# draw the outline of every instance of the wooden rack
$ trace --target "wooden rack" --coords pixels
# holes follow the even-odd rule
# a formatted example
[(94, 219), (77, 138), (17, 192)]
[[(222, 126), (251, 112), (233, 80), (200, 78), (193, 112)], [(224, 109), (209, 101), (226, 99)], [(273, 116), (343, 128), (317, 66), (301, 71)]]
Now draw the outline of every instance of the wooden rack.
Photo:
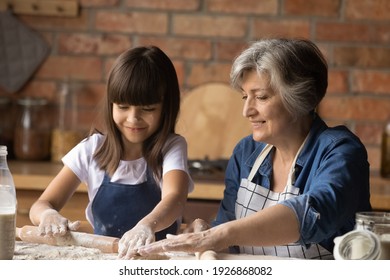
[(0, 0), (0, 11), (4, 11), (9, 10), (16, 14), (32, 15), (43, 16), (53, 16), (70, 17), (74, 17), (78, 16), (79, 12), (79, 5), (77, 0)]

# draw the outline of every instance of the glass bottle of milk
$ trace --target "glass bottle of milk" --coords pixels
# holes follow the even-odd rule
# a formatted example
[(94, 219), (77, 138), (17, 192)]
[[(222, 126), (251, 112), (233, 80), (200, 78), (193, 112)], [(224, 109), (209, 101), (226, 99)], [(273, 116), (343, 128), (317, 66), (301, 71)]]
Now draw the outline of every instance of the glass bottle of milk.
[(17, 204), (15, 187), (12, 175), (8, 167), (7, 160), (7, 146), (0, 146), (0, 260), (9, 260), (13, 259), (15, 247), (16, 214)]

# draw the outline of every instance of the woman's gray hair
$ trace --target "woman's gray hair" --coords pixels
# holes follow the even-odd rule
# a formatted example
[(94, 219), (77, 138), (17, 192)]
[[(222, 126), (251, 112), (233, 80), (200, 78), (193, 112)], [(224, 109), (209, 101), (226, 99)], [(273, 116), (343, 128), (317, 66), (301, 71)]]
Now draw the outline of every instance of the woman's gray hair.
[(303, 39), (265, 39), (253, 43), (250, 47), (243, 51), (234, 61), (231, 71), (230, 76), (232, 87), (241, 91), (242, 81), (244, 73), (255, 70), (260, 74), (268, 74), (270, 81), (270, 87), (275, 91), (280, 94), (284, 106), (295, 119), (313, 112), (326, 93), (328, 82), (328, 68), (326, 60), (319, 49), (313, 42)]

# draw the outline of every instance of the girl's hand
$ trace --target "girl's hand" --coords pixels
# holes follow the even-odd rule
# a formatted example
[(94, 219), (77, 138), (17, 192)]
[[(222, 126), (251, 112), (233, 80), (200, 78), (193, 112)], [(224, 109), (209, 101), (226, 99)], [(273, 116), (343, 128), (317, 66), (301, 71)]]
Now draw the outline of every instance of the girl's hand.
[(119, 242), (118, 257), (122, 259), (130, 259), (138, 255), (138, 248), (142, 246), (147, 245), (155, 241), (155, 234), (150, 227), (142, 225), (136, 225), (135, 227), (125, 233), (122, 237)]
[(206, 230), (210, 228), (210, 226), (207, 222), (202, 219), (198, 219), (200, 218), (196, 219), (183, 230), (183, 234), (184, 233), (198, 232)]
[(39, 231), (41, 235), (46, 236), (44, 235), (51, 236), (62, 236), (66, 234), (70, 230), (77, 230), (80, 225), (80, 221), (71, 222), (63, 216), (59, 214), (59, 212), (53, 209), (48, 209), (43, 211), (41, 215), (39, 227)]

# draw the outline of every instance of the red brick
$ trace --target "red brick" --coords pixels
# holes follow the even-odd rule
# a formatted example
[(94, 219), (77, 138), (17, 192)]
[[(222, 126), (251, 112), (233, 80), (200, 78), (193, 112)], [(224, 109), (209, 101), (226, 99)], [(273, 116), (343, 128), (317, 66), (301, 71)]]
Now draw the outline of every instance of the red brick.
[(260, 1), (256, 0), (240, 0), (238, 5), (237, 0), (207, 0), (206, 3), (206, 8), (208, 11), (215, 12), (242, 14), (268, 15), (276, 15), (278, 12), (278, 0), (264, 0)]
[(229, 78), (231, 67), (231, 63), (220, 63), (206, 64), (196, 63), (191, 66), (190, 73), (186, 74), (188, 75), (187, 85), (191, 87), (200, 85), (204, 83), (213, 82), (221, 82), (229, 84), (230, 83)]
[(325, 118), (329, 119), (350, 120), (361, 120), (378, 121), (382, 122), (390, 118), (390, 99), (386, 103), (381, 99), (367, 97), (363, 96), (352, 97), (341, 97), (330, 95), (324, 98), (319, 107), (319, 111), (321, 115)]
[(100, 58), (92, 57), (80, 57), (58, 56), (50, 56), (45, 62), (42, 66), (37, 73), (37, 78), (53, 78), (62, 80), (68, 77), (73, 80), (92, 81), (100, 81), (102, 78), (102, 64)]
[(228, 40), (230, 41), (220, 41), (216, 42), (215, 47), (215, 59), (221, 60), (222, 61), (226, 60), (232, 62), (233, 62), (234, 58), (240, 54), (247, 46), (248, 48), (248, 43), (240, 41), (236, 42), (232, 41)]
[(372, 32), (372, 37), (371, 39), (373, 42), (387, 44), (387, 45), (390, 44), (390, 24), (374, 24), (376, 25), (371, 24)]
[(183, 15), (173, 15), (173, 33), (178, 35), (195, 36), (216, 36), (220, 37), (225, 38), (229, 37), (234, 38), (244, 37), (248, 24), (247, 20), (245, 18), (230, 16), (218, 16), (192, 15)]
[(171, 0), (141, 0), (143, 1), (137, 0), (127, 0), (125, 1), (125, 5), (126, 7), (137, 8), (141, 8), (161, 10), (182, 11), (191, 11), (200, 9), (200, 0), (187, 0), (183, 1)]
[(346, 71), (338, 70), (332, 70), (332, 68), (329, 72), (328, 77), (328, 91), (327, 89), (328, 94), (342, 94), (348, 92), (348, 74)]
[(51, 103), (55, 103), (57, 99), (57, 87), (56, 82), (52, 81), (45, 81), (33, 80), (29, 82), (18, 92), (19, 97), (20, 96), (42, 97), (43, 97), (47, 99)]
[(320, 0), (322, 1), (314, 0), (285, 0), (284, 5), (283, 14), (288, 15), (312, 16), (334, 17), (338, 17), (341, 4), (341, 0)]
[(357, 123), (355, 127), (355, 132), (360, 139), (367, 145), (380, 145), (382, 140), (382, 134), (384, 126), (385, 125), (383, 125), (379, 123), (369, 123), (363, 122), (365, 123)]
[(390, 20), (390, 2), (387, 0), (345, 0), (345, 15), (346, 19), (351, 20), (370, 20), (377, 21), (381, 20), (386, 21)]
[(137, 42), (141, 45), (155, 45), (161, 48), (171, 58), (191, 59), (200, 60), (207, 60), (211, 59), (212, 55), (212, 46), (210, 40), (198, 39), (187, 38), (165, 37), (140, 37)]
[(267, 37), (297, 37), (310, 38), (310, 23), (305, 20), (297, 20), (265, 19), (255, 19), (253, 22), (253, 26), (252, 31), (251, 38), (255, 38), (255, 39)]
[(173, 60), (173, 62), (178, 79), (179, 85), (180, 88), (184, 87), (185, 79), (186, 79), (185, 66), (184, 62), (181, 60)]
[(111, 57), (104, 60), (103, 71), (103, 76), (105, 81), (109, 80), (108, 79), (109, 74), (117, 57)]
[(94, 35), (87, 33), (66, 33), (59, 35), (58, 44), (58, 50), (59, 54), (84, 54), (107, 55), (119, 54), (132, 46), (131, 40), (129, 36), (119, 35), (104, 34)]
[(389, 88), (390, 80), (390, 72), (372, 71), (366, 71), (362, 70), (362, 71), (357, 70), (352, 72), (352, 80), (353, 78), (352, 87), (352, 91), (360, 93), (367, 93), (367, 92), (379, 94), (385, 94), (390, 95), (390, 86)]
[(381, 155), (381, 151), (380, 147), (367, 147), (366, 145), (366, 147), (368, 154), (368, 160), (370, 164), (370, 169), (371, 173), (376, 173), (378, 174), (380, 167)]
[(337, 66), (362, 67), (371, 67), (390, 68), (390, 48), (386, 48), (362, 47), (335, 47), (334, 52), (334, 64)]
[(87, 109), (85, 108), (94, 109), (101, 102), (102, 102), (106, 94), (106, 84), (105, 82), (93, 83), (88, 82), (81, 85), (75, 85), (73, 88), (73, 94), (77, 94), (77, 98), (78, 106), (82, 109)]
[(331, 41), (340, 42), (371, 42), (370, 33), (371, 30), (369, 25), (365, 24), (346, 23), (326, 22), (321, 22), (316, 25), (316, 39), (319, 40)]
[(95, 25), (97, 30), (117, 32), (134, 33), (159, 34), (166, 34), (168, 29), (168, 19), (167, 14), (163, 13), (132, 12), (116, 12), (100, 11), (96, 13), (96, 21)]

